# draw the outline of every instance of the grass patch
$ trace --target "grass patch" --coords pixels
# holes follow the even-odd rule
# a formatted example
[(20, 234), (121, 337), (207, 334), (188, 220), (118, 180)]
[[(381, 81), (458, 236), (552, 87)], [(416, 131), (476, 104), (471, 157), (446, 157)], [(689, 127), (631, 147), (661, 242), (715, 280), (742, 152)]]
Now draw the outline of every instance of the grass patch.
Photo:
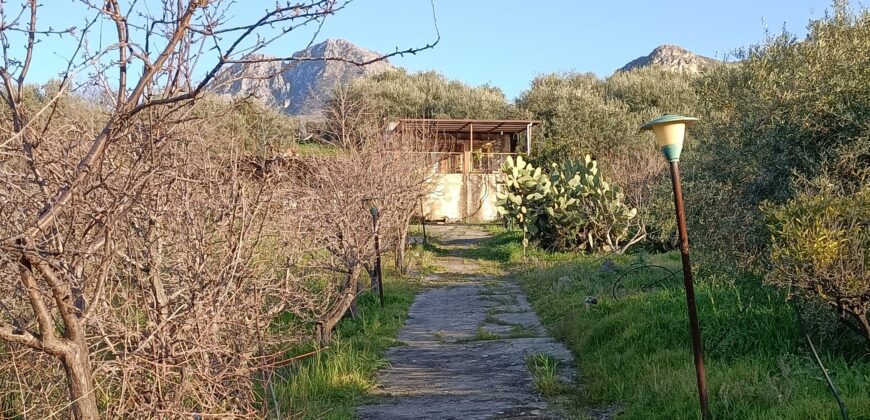
[(482, 325), (477, 328), (475, 335), (467, 337), (459, 338), (451, 343), (460, 344), (478, 341), (484, 341), (499, 340), (503, 338), (503, 337), (495, 333), (490, 332), (486, 330), (483, 325)]
[(495, 235), (483, 241), (476, 247), (462, 251), (463, 256), (491, 262), (517, 264), (533, 264), (543, 262), (552, 262), (570, 260), (576, 258), (579, 254), (571, 252), (547, 252), (533, 246), (528, 247), (525, 258), (523, 254), (523, 249), (521, 244), (522, 232), (517, 230), (510, 231), (496, 225), (487, 225), (486, 230)]
[(507, 325), (513, 325), (510, 323), (502, 320), (498, 318), (497, 318), (495, 313), (487, 313), (487, 314), (483, 322), (484, 324)]
[[(430, 274), (436, 271), (437, 248), (428, 243), (418, 243), (409, 247), (406, 252), (406, 256), (409, 260), (409, 268), (418, 274)], [(409, 235), (413, 235), (414, 233), (410, 231)]]
[[(329, 348), (311, 357), (302, 360), (278, 373), (281, 379), (277, 380), (274, 386), (274, 396), (266, 395), (274, 416), (278, 418), (327, 419), (352, 419), (356, 405), (368, 401), (367, 392), (376, 385), (375, 378), (376, 370), (386, 364), (385, 354), (386, 348), (402, 344), (394, 339), (403, 324), (410, 306), (420, 286), (416, 282), (404, 279), (385, 278), (385, 308), (380, 307), (377, 297), (372, 294), (362, 295), (358, 301), (360, 315), (357, 320), (346, 318), (338, 325), (334, 335), (334, 342)], [(311, 349), (299, 349), (298, 354)]]
[(478, 327), (474, 338), (467, 341), (477, 341), (498, 340), (504, 338), (495, 333), (490, 332), (486, 330), (482, 327)]
[(568, 389), (562, 381), (558, 374), (558, 367), (559, 361), (554, 357), (548, 354), (540, 353), (536, 354), (531, 354), (526, 356), (526, 364), (533, 378), (536, 389), (545, 397), (553, 397), (565, 393)]
[[(693, 418), (698, 413), (684, 294), (680, 287), (661, 288), (635, 294), (616, 300), (606, 296), (595, 267), (578, 262), (567, 267), (582, 279), (572, 288), (554, 294), (549, 286), (567, 269), (563, 267), (526, 274), (522, 279), (533, 303), (552, 333), (574, 351), (585, 379), (585, 389), (590, 399), (604, 405), (616, 402), (624, 406), (624, 419)], [(838, 418), (836, 406), (817, 369), (801, 348), (801, 341), (790, 309), (782, 303), (782, 294), (755, 285), (731, 286), (703, 280), (696, 287), (704, 343), (712, 409), (718, 418), (740, 419), (751, 418)], [(856, 355), (827, 351), (824, 357), (844, 395), (854, 418), (870, 418), (870, 363)], [(579, 309), (587, 295), (599, 295), (599, 304), (588, 310)]]
[[(475, 252), (482, 258), (500, 261), (519, 273), (520, 282), (548, 330), (572, 349), (582, 373), (582, 392), (572, 393), (569, 416), (585, 416), (603, 407), (621, 406), (620, 419), (656, 419), (699, 418), (694, 372), (678, 253), (613, 256), (609, 260), (575, 254), (541, 255), (542, 251), (534, 250), (524, 262), (517, 232), (499, 234)], [(806, 350), (793, 314), (781, 290), (761, 285), (760, 278), (729, 276), (714, 268), (700, 267), (696, 276), (696, 294), (703, 334), (710, 401), (716, 419), (840, 419), (835, 400), (829, 392), (819, 370)], [(852, 418), (870, 418), (870, 358), (865, 343), (823, 315), (830, 312), (822, 309), (811, 325), (815, 343), (844, 398)], [(667, 277), (664, 270), (643, 271), (623, 280), (614, 299), (612, 285), (621, 272), (642, 264), (655, 264), (678, 272), (675, 278), (658, 282), (658, 277)], [(551, 387), (547, 360), (537, 360), (536, 381)], [(599, 304), (586, 307), (583, 303), (590, 296), (596, 297)]]
[(305, 143), (298, 143), (294, 149), (298, 156), (306, 157), (313, 156), (334, 156), (342, 153), (342, 149), (334, 145), (317, 142), (307, 142)]
[(513, 325), (509, 334), (509, 338), (526, 338), (537, 337), (540, 333), (534, 328), (526, 325), (520, 324)]

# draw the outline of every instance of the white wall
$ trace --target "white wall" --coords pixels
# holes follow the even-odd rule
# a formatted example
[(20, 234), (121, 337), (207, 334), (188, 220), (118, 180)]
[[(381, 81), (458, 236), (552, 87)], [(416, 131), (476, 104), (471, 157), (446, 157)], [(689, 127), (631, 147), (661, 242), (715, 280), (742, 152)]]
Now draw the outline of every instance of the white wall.
[(468, 222), (490, 222), (498, 219), (495, 205), (499, 174), (439, 174), (434, 176), (435, 189), (424, 202), (424, 212), (427, 219), (436, 220), (445, 219), (451, 222), (459, 221)]

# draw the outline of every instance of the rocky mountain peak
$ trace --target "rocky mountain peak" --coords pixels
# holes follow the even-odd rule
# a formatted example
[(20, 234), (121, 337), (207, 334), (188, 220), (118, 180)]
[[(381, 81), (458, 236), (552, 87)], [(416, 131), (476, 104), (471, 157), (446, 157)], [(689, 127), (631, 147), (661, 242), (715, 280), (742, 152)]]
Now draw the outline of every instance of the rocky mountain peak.
[(688, 50), (676, 45), (665, 44), (657, 47), (648, 55), (640, 57), (628, 63), (617, 71), (627, 71), (641, 67), (656, 66), (673, 71), (689, 73), (701, 73), (720, 63), (718, 60), (696, 54)]
[(348, 55), (348, 53), (357, 55), (376, 54), (373, 52), (357, 46), (349, 41), (339, 38), (331, 38), (317, 44), (315, 44), (304, 50), (298, 52), (293, 56), (302, 56), (306, 55), (314, 57), (331, 57)]
[[(291, 58), (304, 60), (292, 60), (255, 63), (235, 64), (224, 70), (218, 78), (218, 86), (214, 92), (220, 95), (233, 97), (242, 96), (252, 96), (269, 106), (280, 108), (291, 115), (319, 116), (324, 102), (335, 87), (358, 77), (382, 72), (394, 68), (391, 64), (384, 60), (361, 67), (350, 62), (367, 62), (380, 57), (379, 53), (359, 47), (345, 39), (328, 39), (324, 41), (292, 54)], [(338, 58), (349, 62), (338, 60), (317, 60), (324, 58)], [(269, 57), (256, 54), (256, 58)]]

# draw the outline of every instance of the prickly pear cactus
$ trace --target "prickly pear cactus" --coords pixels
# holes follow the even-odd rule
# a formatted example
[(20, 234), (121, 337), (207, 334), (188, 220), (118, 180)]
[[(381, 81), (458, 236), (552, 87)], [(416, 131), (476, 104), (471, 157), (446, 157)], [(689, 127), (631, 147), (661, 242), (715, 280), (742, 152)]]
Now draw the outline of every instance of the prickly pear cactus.
[(540, 203), (549, 192), (551, 187), (549, 176), (540, 168), (536, 168), (529, 163), (525, 162), (521, 156), (517, 156), (515, 161), (512, 157), (508, 157), (502, 165), (504, 191), (496, 194), (497, 200), (496, 204), (498, 213), (507, 219), (511, 224), (521, 228), (523, 232), (523, 245), (525, 250), (529, 243), (529, 234), (534, 235), (537, 231), (536, 224), (540, 207)]
[(519, 158), (515, 161), (509, 158), (502, 167), (504, 192), (498, 194), (498, 212), (524, 230), (524, 246), (528, 245), (529, 238), (537, 240), (547, 249), (575, 249), (590, 252), (619, 250), (619, 245), (629, 234), (632, 221), (638, 212), (624, 204), (623, 195), (619, 188), (610, 184), (602, 175), (595, 160), (588, 155), (582, 160), (564, 162), (560, 165), (554, 164), (548, 174)]

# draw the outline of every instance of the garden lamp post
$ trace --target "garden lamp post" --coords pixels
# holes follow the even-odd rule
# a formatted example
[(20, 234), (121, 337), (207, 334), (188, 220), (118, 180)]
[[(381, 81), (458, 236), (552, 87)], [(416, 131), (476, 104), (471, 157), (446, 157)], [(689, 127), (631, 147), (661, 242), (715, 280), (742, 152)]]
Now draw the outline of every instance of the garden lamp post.
[(372, 217), (372, 225), (374, 236), (375, 265), (374, 270), (377, 281), (377, 285), (379, 298), (380, 306), (384, 308), (385, 302), (383, 284), (383, 280), (380, 250), (380, 236), (379, 232), (380, 226), (380, 217), (379, 204), (383, 201), (383, 197), (371, 197), (363, 200), (371, 205), (370, 206), (369, 210)]
[(688, 243), (686, 223), (678, 164), (684, 141), (686, 125), (698, 122), (697, 118), (666, 114), (643, 125), (641, 130), (652, 130), (656, 138), (656, 143), (669, 164), (672, 182), (679, 237), (679, 244), (682, 262), (685, 289), (696, 372), (697, 382), (702, 418), (708, 420), (712, 418), (708, 400), (700, 330), (694, 292), (693, 279), (688, 250)]

